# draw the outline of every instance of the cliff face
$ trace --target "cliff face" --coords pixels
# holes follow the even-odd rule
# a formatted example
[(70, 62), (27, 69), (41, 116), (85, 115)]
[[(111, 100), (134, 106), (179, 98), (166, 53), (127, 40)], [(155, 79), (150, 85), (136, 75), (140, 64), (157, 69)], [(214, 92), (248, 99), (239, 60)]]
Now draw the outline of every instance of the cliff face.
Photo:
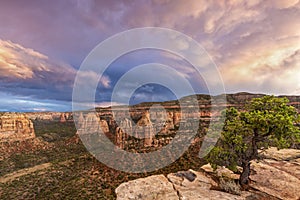
[(33, 120), (37, 120), (54, 121), (58, 121), (63, 122), (74, 119), (72, 117), (72, 112), (29, 112), (25, 114), (27, 115), (29, 119)]
[[(120, 106), (112, 108), (96, 108), (97, 113), (95, 117), (87, 112), (81, 113), (78, 119), (78, 129), (83, 130), (96, 131), (101, 129), (105, 133), (109, 133), (112, 141), (120, 148), (125, 149), (145, 147), (162, 147), (170, 142), (181, 124), (187, 123), (182, 118), (192, 118), (200, 120), (200, 128), (197, 134), (204, 135), (204, 131), (212, 117), (218, 117), (223, 109), (233, 106), (242, 109), (245, 104), (253, 98), (262, 97), (264, 94), (237, 93), (237, 94), (226, 94), (227, 104), (217, 100), (224, 98), (224, 95), (215, 96), (215, 105), (218, 109), (212, 109), (211, 98), (209, 95), (196, 95), (200, 109), (180, 107), (179, 101), (172, 101), (156, 103), (143, 103), (129, 107), (129, 115), (128, 108)], [(7, 122), (13, 127), (11, 131), (4, 123), (2, 132), (7, 134), (1, 134), (0, 138), (18, 138), (23, 137), (25, 138), (34, 136), (33, 128), (25, 129), (20, 127), (25, 127), (32, 122), (26, 122), (25, 118), (20, 115), (15, 121)], [(34, 112), (26, 114), (30, 120), (36, 120), (57, 121), (62, 123), (73, 120), (73, 113), (69, 112)], [(290, 104), (297, 108), (300, 113), (300, 96), (285, 96), (290, 100)], [(189, 96), (180, 99), (187, 102), (193, 99)], [(9, 116), (3, 116), (3, 120), (9, 120)], [(20, 136), (19, 132), (24, 132), (24, 136)], [(17, 125), (17, 121), (20, 121), (22, 125)], [(118, 116), (118, 122), (113, 116)], [(19, 133), (16, 136), (13, 132)]]
[(35, 137), (35, 135), (32, 121), (30, 119), (29, 120), (25, 114), (9, 113), (4, 113), (0, 118), (0, 141), (10, 141), (23, 140), (33, 138)]
[[(179, 124), (181, 116), (179, 102), (177, 101), (167, 101), (169, 102), (150, 103), (142, 103), (134, 106), (130, 106), (129, 110), (130, 116), (134, 122), (137, 122), (145, 112), (147, 110), (152, 109), (152, 112), (150, 114), (151, 121), (164, 120), (167, 122), (171, 120), (173, 124)], [(239, 93), (222, 95), (216, 96), (216, 104), (221, 110), (229, 106), (240, 107), (244, 106), (248, 102), (253, 98), (256, 98), (264, 96), (264, 94), (254, 94), (243, 92)], [(73, 118), (73, 112), (28, 112), (26, 114), (29, 119), (34, 120), (60, 121), (62, 122), (74, 119)], [(204, 95), (200, 94), (195, 96), (198, 100), (200, 111), (196, 113), (191, 112), (190, 115), (200, 115), (201, 118), (205, 118), (209, 119), (213, 115), (219, 114), (217, 113), (211, 113), (211, 99), (209, 95)], [(281, 97), (287, 97), (292, 105), (300, 111), (300, 96), (278, 96)], [(110, 108), (96, 108), (96, 110), (100, 115), (98, 116), (104, 118), (113, 114)], [(114, 111), (117, 116), (126, 118), (125, 111), (127, 111), (127, 108), (121, 106), (114, 107)], [(157, 105), (166, 109), (166, 113), (159, 111), (156, 112)], [(226, 96), (227, 105), (217, 101), (223, 97)], [(181, 99), (189, 100), (191, 97), (188, 96)], [(150, 108), (154, 104), (154, 109)]]
[[(96, 124), (100, 127), (94, 127), (95, 131), (101, 128), (104, 133), (110, 133), (112, 139), (116, 146), (122, 149), (137, 149), (150, 147), (159, 148), (169, 143), (176, 133), (180, 126), (184, 124), (188, 129), (188, 123), (182, 119), (194, 119), (199, 121), (200, 127), (198, 131), (198, 136), (204, 135), (207, 127), (212, 117), (216, 117), (220, 116), (221, 111), (228, 107), (235, 107), (239, 109), (243, 109), (244, 105), (252, 99), (264, 96), (263, 94), (238, 93), (236, 94), (230, 94), (226, 95), (227, 100), (227, 104), (224, 104), (221, 100), (224, 95), (221, 95), (214, 98), (215, 103), (212, 106), (210, 96), (206, 95), (197, 95), (197, 97), (199, 108), (189, 108), (188, 104), (180, 106), (179, 101), (173, 101), (157, 103), (143, 103), (129, 107), (129, 112), (127, 107), (121, 106), (110, 108), (96, 108), (98, 121)], [(86, 113), (80, 113), (79, 121), (80, 127), (86, 127), (84, 129), (91, 125), (90, 123), (97, 119), (91, 120), (90, 115), (87, 111)], [(290, 101), (290, 105), (292, 105), (300, 111), (300, 97), (296, 96), (286, 96)], [(187, 102), (190, 101), (191, 97), (184, 97), (182, 100)], [(117, 119), (113, 117), (117, 115)]]

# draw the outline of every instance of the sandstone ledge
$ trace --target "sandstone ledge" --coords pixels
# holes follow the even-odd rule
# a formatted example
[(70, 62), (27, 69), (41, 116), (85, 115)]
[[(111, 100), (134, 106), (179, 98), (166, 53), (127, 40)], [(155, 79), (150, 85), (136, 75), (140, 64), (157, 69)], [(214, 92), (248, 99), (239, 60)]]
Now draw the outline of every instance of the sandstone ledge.
[(212, 188), (218, 188), (218, 183), (216, 183), (212, 177), (227, 177), (231, 179), (238, 179), (238, 176), (227, 169), (222, 167), (215, 171), (208, 165), (203, 166), (200, 172), (191, 170), (168, 174), (166, 178), (164, 175), (156, 175), (123, 183), (116, 189), (117, 199), (120, 200), (134, 200), (138, 199), (145, 200), (163, 200), (167, 199), (192, 200), (203, 199), (212, 200), (216, 199), (229, 200), (233, 199), (237, 200), (242, 199), (252, 200), (269, 199), (276, 200), (280, 199), (295, 200), (300, 200), (300, 150), (290, 149), (285, 149), (278, 151), (272, 148), (263, 153), (266, 159), (259, 161), (252, 161), (250, 179), (251, 177), (250, 191), (248, 192), (243, 191), (240, 196), (216, 190), (212, 190)]
[(166, 178), (164, 175), (155, 175), (123, 183), (116, 189), (117, 200), (135, 200), (139, 199), (144, 200), (194, 200), (198, 199), (209, 200), (213, 199), (234, 200), (242, 200), (247, 198), (251, 196), (252, 194), (248, 192), (242, 192), (241, 196), (231, 194), (220, 191), (209, 189), (213, 186), (216, 186), (217, 184), (213, 179), (204, 172), (198, 172), (191, 170), (186, 171), (168, 174)]
[(117, 199), (120, 200), (135, 200), (139, 199), (152, 200), (156, 199), (161, 200), (169, 199), (170, 200), (177, 200), (179, 199), (177, 193), (174, 189), (172, 183), (168, 181), (168, 179), (163, 175), (153, 175), (155, 176), (151, 176), (123, 183), (116, 189)]

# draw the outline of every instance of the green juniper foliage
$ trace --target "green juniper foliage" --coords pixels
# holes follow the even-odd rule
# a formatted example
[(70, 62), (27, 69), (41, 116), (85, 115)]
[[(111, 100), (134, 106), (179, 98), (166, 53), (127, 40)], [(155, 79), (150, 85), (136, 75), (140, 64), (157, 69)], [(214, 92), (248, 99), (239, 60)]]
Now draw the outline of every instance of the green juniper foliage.
[(249, 183), (250, 169), (250, 161), (259, 158), (258, 154), (258, 150), (272, 146), (279, 148), (284, 148), (293, 147), (300, 144), (300, 135), (298, 126), (300, 119), (295, 108), (286, 104), (289, 102), (287, 98), (280, 98), (272, 96), (265, 96), (261, 98), (255, 98), (247, 105), (243, 111), (239, 111), (234, 108), (230, 108), (223, 112), (223, 117), (225, 117), (225, 124), (221, 136), (218, 141), (216, 146), (212, 150), (207, 157), (208, 162), (211, 163), (213, 168), (216, 168), (218, 165), (225, 166), (234, 171), (237, 172), (237, 166), (241, 166), (243, 170), (239, 180), (241, 185), (245, 186)]

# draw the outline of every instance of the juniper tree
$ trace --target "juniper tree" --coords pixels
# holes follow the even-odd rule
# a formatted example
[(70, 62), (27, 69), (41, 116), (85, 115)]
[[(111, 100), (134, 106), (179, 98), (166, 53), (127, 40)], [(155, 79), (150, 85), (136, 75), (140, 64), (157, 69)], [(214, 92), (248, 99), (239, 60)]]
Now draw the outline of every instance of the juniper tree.
[(227, 109), (223, 114), (225, 121), (221, 136), (218, 141), (216, 146), (212, 150), (207, 157), (208, 162), (211, 163), (214, 168), (218, 165), (225, 166), (234, 171), (237, 171), (237, 166), (239, 166), (243, 169), (239, 179), (239, 183), (243, 188), (249, 184), (250, 168), (251, 160), (257, 159), (259, 158), (258, 151), (260, 149), (267, 148), (270, 146), (274, 146), (280, 149), (289, 147), (300, 142), (299, 128), (296, 126), (299, 121), (299, 117), (295, 108), (286, 104), (289, 102), (287, 98), (279, 98), (272, 96), (265, 96), (261, 98), (255, 98), (246, 106), (244, 111), (239, 111), (234, 108)]

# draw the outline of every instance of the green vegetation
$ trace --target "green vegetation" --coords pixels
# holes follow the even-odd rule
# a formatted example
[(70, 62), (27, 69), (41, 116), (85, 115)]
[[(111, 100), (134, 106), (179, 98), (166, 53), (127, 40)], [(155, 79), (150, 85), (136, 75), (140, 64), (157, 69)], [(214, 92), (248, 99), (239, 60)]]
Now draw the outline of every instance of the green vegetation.
[(44, 134), (50, 134), (48, 133), (56, 134), (61, 138), (69, 137), (74, 136), (76, 132), (76, 128), (74, 123), (73, 121), (69, 121), (62, 123), (58, 121), (41, 121), (36, 120), (34, 123), (35, 133), (37, 137), (42, 137), (46, 135)]
[(88, 153), (83, 145), (72, 142), (72, 138), (75, 137), (76, 130), (73, 122), (68, 122), (64, 123), (47, 121), (34, 121), (35, 131), (38, 140), (17, 141), (13, 143), (2, 143), (4, 151), (10, 151), (15, 152), (5, 159), (0, 161), (1, 176), (11, 172), (25, 168), (32, 167), (40, 164), (49, 162), (56, 163), (77, 157)]
[(149, 173), (144, 173), (138, 174), (121, 172), (110, 168), (101, 163), (88, 153), (81, 142), (77, 140), (76, 131), (73, 123), (47, 122), (39, 121), (35, 121), (35, 131), (40, 140), (44, 140), (45, 136), (51, 133), (57, 134), (58, 138), (46, 143), (49, 148), (41, 148), (28, 151), (21, 151), (1, 161), (0, 162), (1, 176), (14, 172), (18, 170), (28, 168), (45, 163), (51, 163), (50, 167), (25, 175), (14, 180), (4, 183), (0, 183), (0, 199), (116, 199), (115, 190), (121, 183), (155, 174), (167, 174), (178, 171), (192, 169), (197, 170), (205, 163), (198, 156), (200, 144), (195, 144), (174, 163), (162, 169)]
[[(18, 170), (27, 169), (45, 163), (50, 163), (49, 167), (30, 173), (24, 175), (11, 181), (0, 183), (0, 199), (115, 199), (115, 188), (124, 182), (156, 174), (168, 174), (174, 172), (191, 169), (198, 170), (207, 161), (198, 157), (198, 153), (201, 145), (201, 140), (189, 147), (188, 151), (173, 163), (163, 168), (153, 172), (137, 174), (121, 172), (110, 168), (101, 163), (92, 156), (85, 148), (76, 135), (76, 129), (73, 122), (68, 122), (64, 123), (56, 122), (34, 121), (35, 130), (39, 144), (38, 148), (33, 148), (34, 146), (30, 140), (26, 142), (19, 142), (6, 147), (3, 149), (14, 152), (0, 161), (0, 178)], [(276, 146), (280, 148), (296, 146), (300, 143), (299, 129), (294, 125), (299, 121), (298, 116), (294, 108), (287, 105), (288, 101), (284, 98), (278, 98), (268, 96), (258, 99), (254, 99), (242, 112), (232, 108), (223, 113), (226, 120), (221, 139), (218, 142), (216, 147), (212, 150), (207, 159), (215, 168), (218, 165), (226, 166), (237, 172), (237, 166), (243, 166), (243, 172), (240, 181), (241, 184), (247, 184), (249, 179), (250, 161), (259, 157), (258, 150), (270, 146)], [(220, 181), (220, 186), (222, 190), (235, 194), (240, 194), (240, 186), (231, 180), (224, 179)], [(202, 137), (206, 131), (206, 126), (201, 126), (197, 137)], [(162, 137), (160, 134), (155, 137)], [(167, 137), (173, 136), (172, 134)]]
[(233, 180), (225, 177), (221, 177), (220, 180), (219, 186), (221, 190), (225, 191), (225, 192), (237, 195), (240, 195), (241, 194), (241, 190), (239, 184), (238, 184)]
[(240, 176), (239, 182), (244, 188), (249, 184), (250, 168), (250, 161), (259, 158), (258, 151), (260, 149), (268, 148), (270, 146), (275, 146), (279, 148), (293, 147), (300, 142), (300, 136), (299, 129), (296, 125), (299, 121), (299, 117), (294, 107), (287, 105), (289, 99), (283, 98), (277, 98), (273, 96), (266, 96), (261, 98), (255, 98), (246, 106), (246, 110), (242, 111), (239, 111), (234, 108), (231, 108), (224, 112), (223, 117), (226, 117), (225, 124), (223, 128), (222, 134), (217, 144), (212, 150), (207, 157), (208, 162), (210, 162), (215, 169), (218, 165), (227, 167), (232, 170), (237, 172), (237, 166), (241, 166), (243, 170)]

